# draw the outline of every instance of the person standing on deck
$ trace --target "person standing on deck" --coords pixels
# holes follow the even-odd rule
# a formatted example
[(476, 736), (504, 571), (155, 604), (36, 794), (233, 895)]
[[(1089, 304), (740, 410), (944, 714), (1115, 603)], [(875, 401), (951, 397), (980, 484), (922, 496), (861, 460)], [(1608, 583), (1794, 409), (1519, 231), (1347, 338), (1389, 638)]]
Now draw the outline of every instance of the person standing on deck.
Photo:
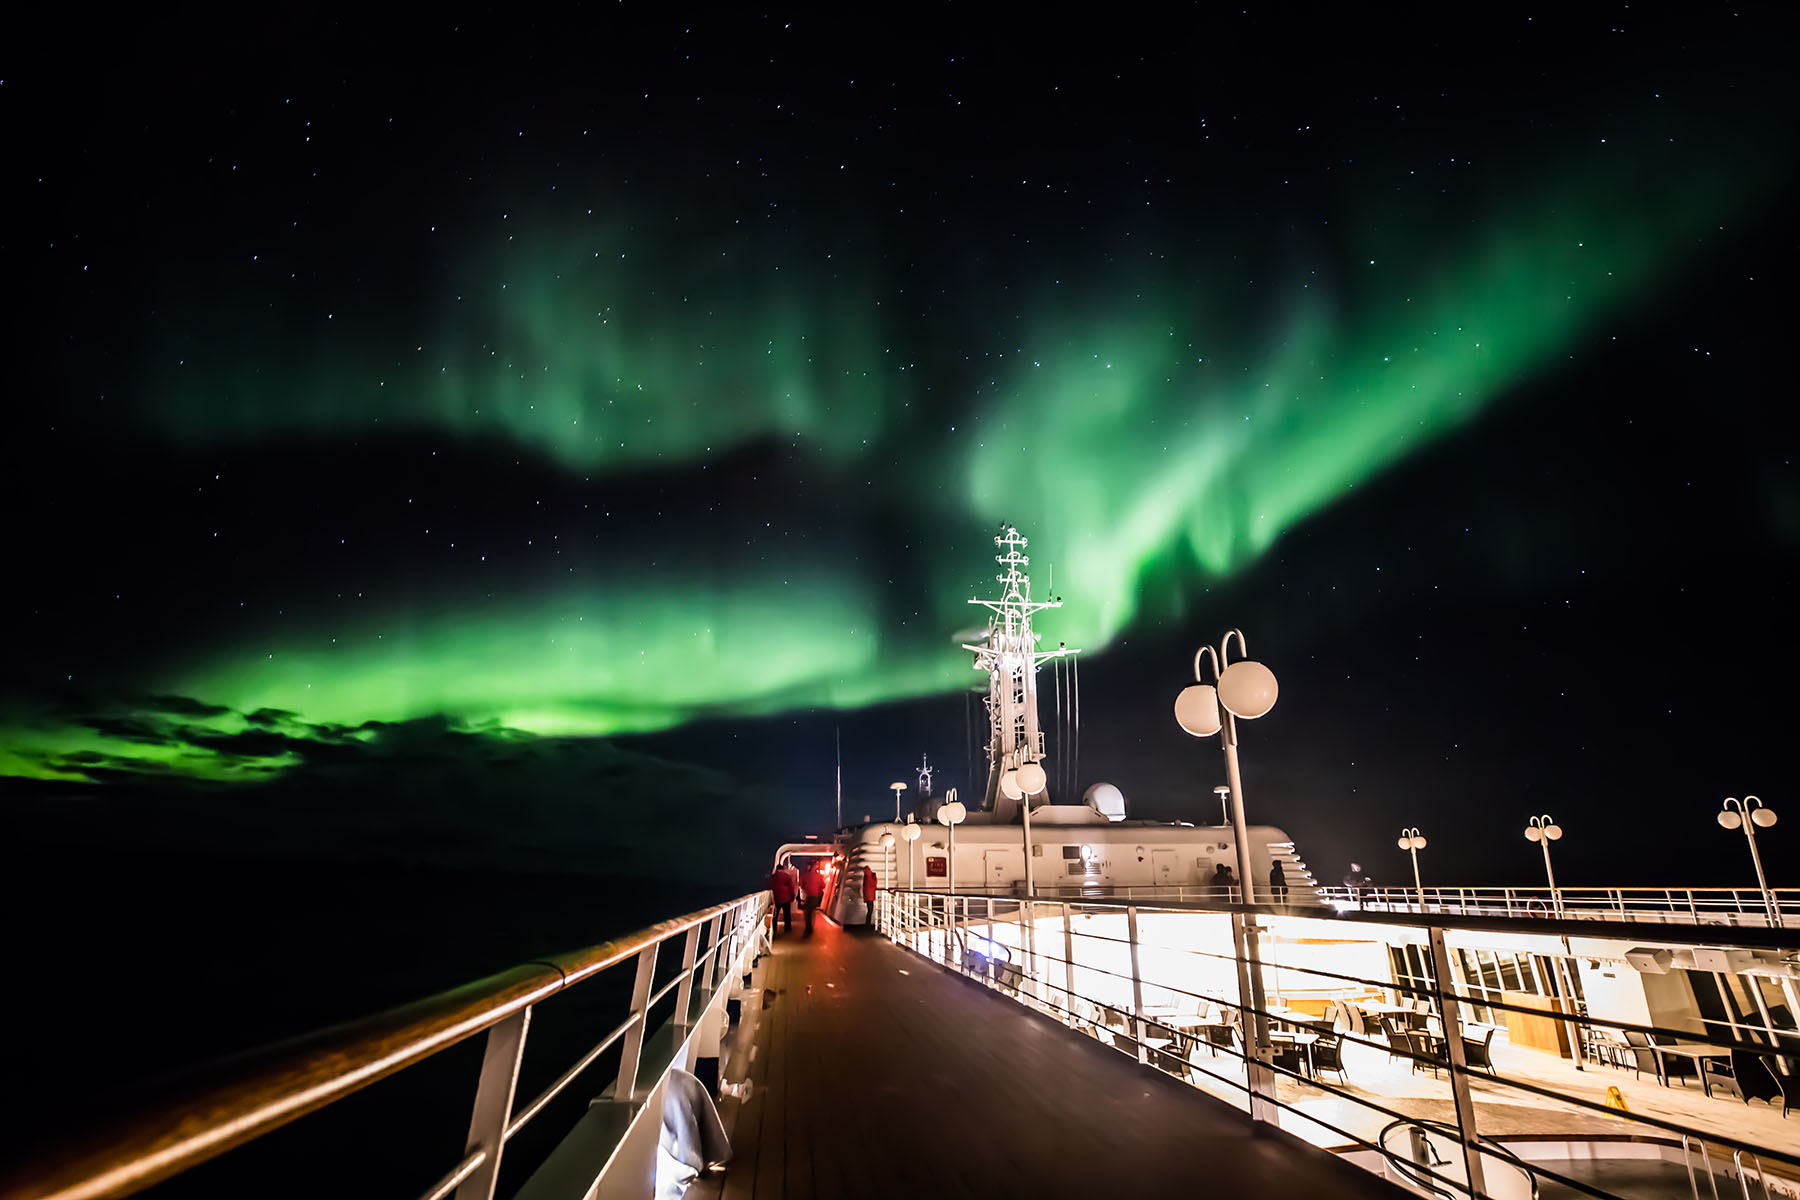
[(1228, 900), (1232, 898), (1231, 893), (1237, 886), (1237, 881), (1230, 867), (1223, 863), (1218, 863), (1215, 868), (1215, 872), (1210, 880), (1210, 885), (1215, 890), (1215, 898)]
[(1352, 862), (1350, 869), (1343, 880), (1343, 884), (1361, 909), (1365, 904), (1364, 890), (1371, 883), (1370, 879), (1363, 871), (1360, 864)]
[(813, 930), (814, 916), (822, 900), (826, 887), (824, 875), (814, 866), (810, 866), (802, 877), (804, 934), (810, 936)]
[(876, 873), (873, 868), (864, 867), (863, 894), (866, 907), (866, 923), (872, 926), (876, 924), (876, 904), (878, 892), (878, 881)]
[(1269, 883), (1274, 905), (1285, 905), (1288, 888), (1283, 865), (1281, 861), (1275, 860), (1272, 865), (1269, 875)]
[(792, 905), (795, 898), (795, 889), (793, 877), (785, 867), (778, 865), (769, 877), (767, 885), (773, 898), (770, 916), (771, 934), (775, 931), (776, 922), (778, 917), (783, 931), (791, 933), (792, 917)]

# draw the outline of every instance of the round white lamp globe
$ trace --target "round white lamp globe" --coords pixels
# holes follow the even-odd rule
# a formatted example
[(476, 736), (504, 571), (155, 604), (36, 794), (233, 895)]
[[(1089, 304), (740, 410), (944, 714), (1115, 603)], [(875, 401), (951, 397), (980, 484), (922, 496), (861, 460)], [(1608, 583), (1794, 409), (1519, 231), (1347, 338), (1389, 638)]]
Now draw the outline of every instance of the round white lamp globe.
[(1221, 675), (1218, 686), (1219, 702), (1234, 715), (1247, 719), (1259, 718), (1271, 710), (1276, 703), (1278, 689), (1274, 673), (1262, 663), (1252, 660), (1242, 660), (1228, 666)]
[(1183, 689), (1175, 701), (1174, 712), (1179, 726), (1192, 736), (1207, 737), (1220, 731), (1221, 723), (1217, 691), (1210, 685), (1196, 684)]

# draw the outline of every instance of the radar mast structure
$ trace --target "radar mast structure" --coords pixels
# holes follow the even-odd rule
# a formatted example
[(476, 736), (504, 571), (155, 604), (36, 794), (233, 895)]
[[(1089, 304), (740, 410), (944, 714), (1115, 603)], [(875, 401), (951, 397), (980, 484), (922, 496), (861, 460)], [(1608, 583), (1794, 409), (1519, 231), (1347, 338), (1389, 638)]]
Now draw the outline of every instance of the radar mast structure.
[(999, 807), (999, 779), (1005, 772), (1046, 758), (1045, 740), (1038, 716), (1037, 668), (1044, 662), (1076, 653), (1067, 647), (1039, 651), (1032, 618), (1039, 612), (1061, 606), (1061, 599), (1033, 600), (1027, 568), (1030, 560), (1023, 552), (1029, 542), (1014, 526), (1006, 525), (994, 540), (1001, 552), (994, 559), (1005, 571), (994, 578), (1002, 587), (999, 600), (970, 599), (970, 603), (990, 610), (985, 640), (962, 646), (974, 654), (974, 669), (989, 674), (989, 692), (985, 702), (989, 723), (989, 772), (983, 807)]
[(932, 778), (936, 771), (928, 764), (928, 756), (922, 754), (921, 766), (917, 769), (918, 777), (918, 790), (921, 797), (930, 797), (932, 793)]

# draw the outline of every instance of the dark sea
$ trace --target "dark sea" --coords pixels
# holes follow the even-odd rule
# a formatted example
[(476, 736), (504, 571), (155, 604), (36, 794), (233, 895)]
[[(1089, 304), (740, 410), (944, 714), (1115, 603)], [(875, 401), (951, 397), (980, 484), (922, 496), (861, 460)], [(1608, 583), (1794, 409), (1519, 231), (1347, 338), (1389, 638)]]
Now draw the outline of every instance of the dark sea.
[[(0, 1162), (11, 1163), (60, 1132), (89, 1127), (213, 1069), (219, 1060), (438, 992), (542, 956), (586, 946), (745, 892), (753, 881), (659, 879), (641, 856), (612, 875), (563, 873), (384, 861), (332, 862), (282, 857), (277, 846), (249, 853), (29, 838), (12, 842), (0, 894), (6, 1033), (0, 1040)], [(461, 1158), (484, 1040), (479, 1036), (145, 1194), (158, 1197), (417, 1196)], [(631, 980), (627, 968), (549, 999), (534, 1011), (518, 1095), (525, 1102), (623, 1018)], [(515, 1188), (610, 1080), (605, 1057), (507, 1147), (502, 1192)]]

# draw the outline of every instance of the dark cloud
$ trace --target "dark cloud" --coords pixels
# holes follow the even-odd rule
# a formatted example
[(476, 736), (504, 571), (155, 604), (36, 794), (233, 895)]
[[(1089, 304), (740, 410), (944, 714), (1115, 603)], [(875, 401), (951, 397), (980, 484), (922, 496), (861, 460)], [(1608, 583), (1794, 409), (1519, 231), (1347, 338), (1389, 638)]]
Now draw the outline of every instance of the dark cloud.
[(240, 733), (222, 734), (187, 727), (180, 731), (187, 744), (232, 757), (271, 758), (282, 757), (295, 752), (295, 746), (305, 740), (292, 738), (282, 733), (259, 730), (248, 730)]
[(144, 697), (144, 706), (154, 710), (194, 718), (215, 718), (230, 714), (233, 710), (227, 706), (210, 704), (188, 697), (170, 694), (152, 694)]
[(272, 727), (293, 723), (299, 719), (299, 714), (291, 710), (268, 707), (264, 707), (244, 714), (244, 719), (248, 724), (265, 727)]
[(151, 718), (134, 716), (104, 716), (94, 715), (80, 718), (77, 723), (105, 736), (135, 743), (167, 745), (173, 743), (170, 729), (166, 723)]

